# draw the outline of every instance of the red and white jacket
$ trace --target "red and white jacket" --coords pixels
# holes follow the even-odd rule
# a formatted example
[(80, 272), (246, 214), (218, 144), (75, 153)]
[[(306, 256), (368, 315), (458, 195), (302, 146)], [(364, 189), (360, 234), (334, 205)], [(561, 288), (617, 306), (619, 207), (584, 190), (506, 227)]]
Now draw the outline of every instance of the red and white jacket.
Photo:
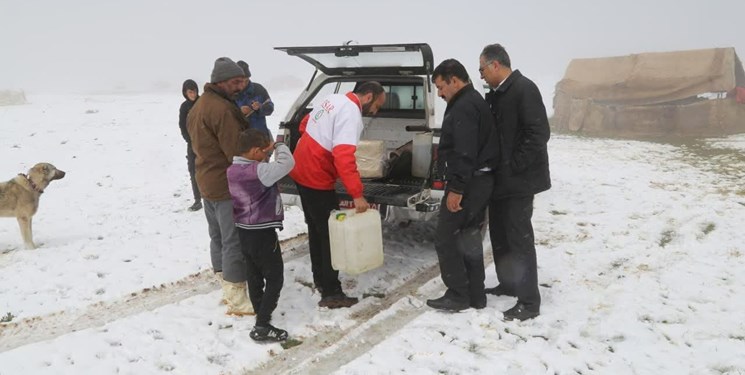
[(345, 95), (339, 94), (334, 94), (327, 97), (302, 120), (300, 127), (301, 136), (294, 151), (295, 167), (289, 174), (298, 184), (310, 188), (320, 190), (333, 190), (337, 178), (341, 179), (349, 194), (355, 199), (363, 196), (363, 187), (356, 164), (355, 153), (363, 128), (361, 105), (357, 96), (350, 92)]

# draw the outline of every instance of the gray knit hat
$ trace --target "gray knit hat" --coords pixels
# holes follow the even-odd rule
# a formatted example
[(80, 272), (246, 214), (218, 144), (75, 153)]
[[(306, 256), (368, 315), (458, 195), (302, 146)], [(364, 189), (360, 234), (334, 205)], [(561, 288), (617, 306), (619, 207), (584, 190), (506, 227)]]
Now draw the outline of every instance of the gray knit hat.
[(235, 77), (244, 77), (244, 71), (234, 62), (230, 58), (226, 57), (219, 57), (215, 62), (213, 70), (211, 76), (211, 83), (216, 83), (225, 81)]

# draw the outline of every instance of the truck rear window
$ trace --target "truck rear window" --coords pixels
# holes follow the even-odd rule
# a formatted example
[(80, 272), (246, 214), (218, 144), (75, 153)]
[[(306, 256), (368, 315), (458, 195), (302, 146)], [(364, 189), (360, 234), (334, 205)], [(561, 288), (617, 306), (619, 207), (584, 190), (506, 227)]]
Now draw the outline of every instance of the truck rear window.
[(381, 83), (384, 87), (387, 95), (385, 104), (379, 109), (377, 117), (384, 117), (425, 118), (423, 86), (415, 83)]

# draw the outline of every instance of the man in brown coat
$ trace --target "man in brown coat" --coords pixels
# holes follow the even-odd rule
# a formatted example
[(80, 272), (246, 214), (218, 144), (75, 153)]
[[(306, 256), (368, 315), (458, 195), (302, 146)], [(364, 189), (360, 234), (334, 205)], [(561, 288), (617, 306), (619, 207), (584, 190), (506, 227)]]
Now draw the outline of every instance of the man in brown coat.
[(247, 298), (247, 270), (245, 260), (241, 252), (238, 235), (233, 221), (233, 205), (227, 182), (226, 171), (232, 162), (233, 156), (237, 155), (237, 142), (241, 131), (247, 128), (248, 124), (234, 102), (235, 97), (244, 86), (244, 71), (228, 57), (216, 59), (210, 82), (205, 85), (203, 94), (188, 114), (187, 123), (188, 131), (196, 158), (196, 180), (203, 199), (209, 234), (211, 259), (214, 272), (222, 279), (223, 297), (228, 306), (228, 315), (253, 315), (253, 309)]

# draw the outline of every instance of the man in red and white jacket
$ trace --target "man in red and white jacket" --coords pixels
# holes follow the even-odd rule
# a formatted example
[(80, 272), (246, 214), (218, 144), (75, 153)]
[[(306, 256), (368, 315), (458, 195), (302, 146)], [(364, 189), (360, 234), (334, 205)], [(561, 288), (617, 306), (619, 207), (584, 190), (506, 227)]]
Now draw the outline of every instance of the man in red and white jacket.
[(289, 174), (297, 184), (308, 229), (309, 243), (314, 284), (321, 293), (321, 301), (317, 304), (322, 307), (334, 308), (349, 307), (358, 302), (357, 298), (347, 297), (342, 290), (337, 271), (332, 268), (328, 227), (328, 218), (332, 210), (339, 209), (335, 186), (336, 180), (340, 179), (353, 199), (357, 212), (365, 212), (369, 206), (363, 195), (363, 187), (356, 164), (355, 152), (363, 129), (362, 114), (374, 115), (385, 101), (385, 91), (378, 82), (370, 81), (359, 85), (354, 91), (346, 94), (334, 94), (327, 97), (303, 119), (300, 125), (301, 136), (294, 151), (295, 167)]

